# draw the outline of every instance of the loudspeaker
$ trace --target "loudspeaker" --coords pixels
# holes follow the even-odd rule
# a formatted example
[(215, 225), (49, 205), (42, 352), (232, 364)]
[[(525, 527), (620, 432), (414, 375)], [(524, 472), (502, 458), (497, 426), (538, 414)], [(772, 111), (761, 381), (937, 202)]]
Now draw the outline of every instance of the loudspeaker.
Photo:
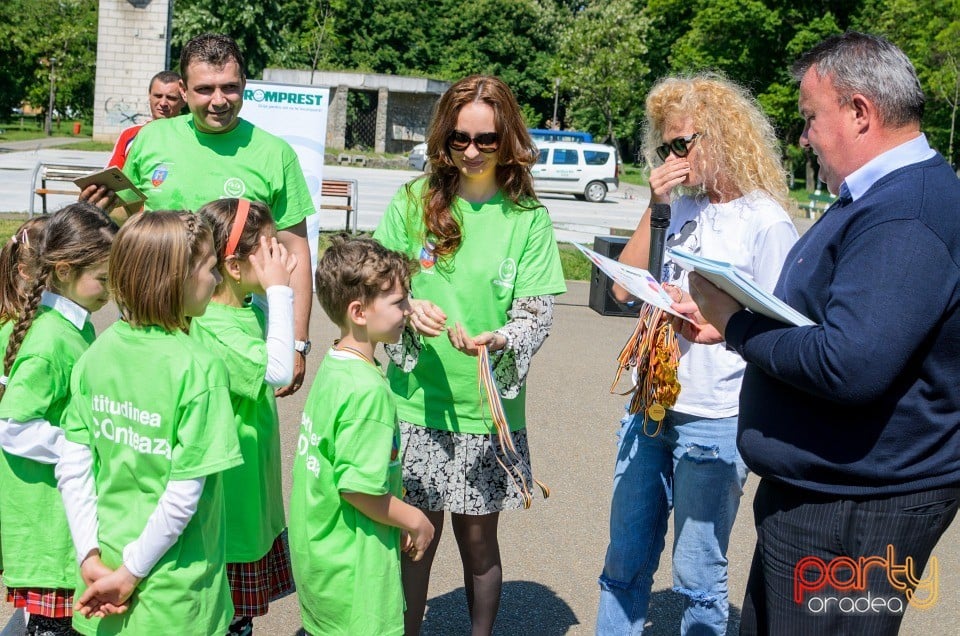
[[(612, 294), (613, 281), (594, 265), (591, 272), (589, 296), (589, 307), (603, 316), (617, 316), (636, 317), (640, 310), (640, 302), (633, 307), (628, 307), (617, 302)], [(626, 245), (629, 237), (609, 236), (596, 236), (593, 249), (600, 254), (609, 258), (616, 260)]]

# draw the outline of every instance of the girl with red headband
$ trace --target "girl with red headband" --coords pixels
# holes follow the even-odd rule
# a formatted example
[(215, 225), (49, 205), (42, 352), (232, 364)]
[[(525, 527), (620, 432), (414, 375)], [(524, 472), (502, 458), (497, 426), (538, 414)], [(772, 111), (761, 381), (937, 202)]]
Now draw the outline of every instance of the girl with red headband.
[(293, 584), (282, 499), (279, 425), (274, 390), (292, 382), (294, 358), (293, 297), (289, 279), (297, 261), (276, 239), (276, 229), (269, 208), (261, 203), (229, 198), (207, 203), (197, 213), (212, 228), (221, 279), (205, 314), (193, 322), (190, 334), (226, 362), (230, 379), (230, 392), (244, 463), (224, 473), (227, 571), (236, 614), (227, 636), (252, 634), (252, 618), (266, 614), (271, 601), (293, 592)]

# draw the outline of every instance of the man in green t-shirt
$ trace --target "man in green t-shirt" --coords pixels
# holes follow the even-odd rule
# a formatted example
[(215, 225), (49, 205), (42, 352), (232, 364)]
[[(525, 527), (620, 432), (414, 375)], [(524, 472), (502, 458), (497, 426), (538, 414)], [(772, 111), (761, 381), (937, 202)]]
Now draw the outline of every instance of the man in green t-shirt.
[[(184, 209), (195, 211), (205, 203), (221, 197), (240, 197), (262, 202), (269, 206), (276, 222), (278, 239), (299, 261), (291, 279), (294, 296), (295, 369), (292, 385), (278, 390), (277, 396), (291, 395), (301, 387), (305, 371), (305, 357), (310, 349), (308, 333), (312, 291), (310, 251), (306, 235), (305, 217), (315, 211), (299, 161), (289, 144), (240, 118), (245, 80), (242, 55), (235, 41), (224, 35), (206, 34), (194, 38), (185, 45), (180, 58), (180, 90), (192, 116), (155, 121), (140, 131), (130, 149), (124, 168), (125, 173), (137, 187), (147, 195), (145, 210)], [(89, 186), (79, 197), (111, 211), (111, 216), (120, 223), (126, 220), (129, 211), (119, 206), (116, 194), (103, 186)]]

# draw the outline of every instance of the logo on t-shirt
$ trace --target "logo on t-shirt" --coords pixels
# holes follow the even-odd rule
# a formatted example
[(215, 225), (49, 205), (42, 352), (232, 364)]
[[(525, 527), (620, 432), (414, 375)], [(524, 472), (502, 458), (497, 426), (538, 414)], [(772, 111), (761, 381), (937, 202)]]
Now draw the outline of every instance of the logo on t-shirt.
[(517, 274), (517, 265), (514, 259), (509, 257), (501, 262), (498, 272), (498, 279), (494, 280), (494, 284), (512, 288)]
[(435, 247), (435, 244), (431, 242), (427, 242), (421, 249), (419, 256), (419, 263), (423, 269), (420, 271), (429, 271), (429, 273), (433, 273), (431, 269), (434, 265), (436, 261), (436, 257), (433, 251)]
[(246, 190), (244, 182), (239, 178), (234, 177), (226, 180), (224, 184), (224, 192), (227, 197), (236, 198), (242, 197)]
[(160, 164), (162, 165), (157, 166), (153, 172), (151, 178), (151, 183), (155, 188), (160, 186), (166, 179), (168, 175), (168, 167), (164, 164)]

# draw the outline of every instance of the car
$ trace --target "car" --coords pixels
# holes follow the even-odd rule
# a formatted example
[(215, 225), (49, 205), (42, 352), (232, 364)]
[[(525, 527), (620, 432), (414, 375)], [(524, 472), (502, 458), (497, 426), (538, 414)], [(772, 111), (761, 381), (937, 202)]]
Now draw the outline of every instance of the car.
[(539, 193), (568, 193), (579, 199), (594, 202), (603, 202), (608, 193), (617, 191), (619, 184), (619, 162), (616, 148), (608, 145), (589, 143), (554, 141), (537, 142), (539, 157), (532, 169), (535, 190)]
[(427, 143), (421, 143), (414, 146), (411, 150), (408, 156), (408, 165), (414, 169), (419, 171), (423, 171), (428, 161), (426, 154)]

